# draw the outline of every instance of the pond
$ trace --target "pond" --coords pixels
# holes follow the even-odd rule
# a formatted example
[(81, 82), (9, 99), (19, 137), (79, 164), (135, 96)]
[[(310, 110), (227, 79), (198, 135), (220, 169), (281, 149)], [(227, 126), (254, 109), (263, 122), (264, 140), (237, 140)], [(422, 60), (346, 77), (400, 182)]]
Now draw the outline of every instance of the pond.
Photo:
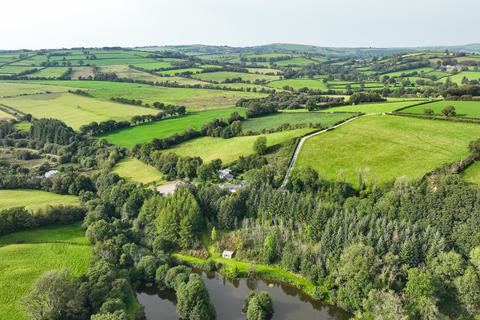
[[(344, 320), (350, 318), (350, 314), (334, 306), (331, 306), (312, 299), (306, 295), (300, 290), (292, 286), (276, 282), (260, 280), (241, 279), (232, 281), (227, 279), (215, 272), (204, 272), (196, 270), (202, 277), (209, 292), (211, 300), (215, 307), (217, 314), (217, 319), (222, 320), (226, 319), (231, 320), (244, 320), (245, 316), (241, 311), (244, 302), (250, 290), (261, 291), (263, 290), (268, 292), (272, 298), (274, 310), (273, 320), (288, 320), (292, 319), (301, 320), (313, 319), (324, 320)], [(173, 290), (159, 290), (155, 287), (143, 288), (138, 292), (137, 296), (140, 303), (145, 306), (145, 312), (148, 320), (174, 320), (178, 319), (176, 312), (176, 298)]]

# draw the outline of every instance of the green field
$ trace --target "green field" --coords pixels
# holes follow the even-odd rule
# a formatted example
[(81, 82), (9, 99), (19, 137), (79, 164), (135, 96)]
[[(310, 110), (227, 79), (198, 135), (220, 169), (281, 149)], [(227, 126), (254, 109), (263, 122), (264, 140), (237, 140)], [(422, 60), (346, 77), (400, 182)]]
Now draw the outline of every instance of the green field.
[(277, 66), (301, 66), (316, 63), (315, 61), (302, 57), (295, 57), (295, 58), (287, 60), (285, 60), (274, 62)]
[[(0, 320), (28, 320), (19, 303), (21, 299), (35, 280), (43, 273), (50, 270), (68, 268), (73, 274), (78, 276), (86, 272), (92, 254), (92, 250), (88, 243), (84, 233), (79, 224), (64, 226), (43, 228), (26, 232), (20, 232), (0, 237), (0, 258)], [(48, 243), (53, 241), (60, 241), (57, 243)], [(21, 244), (8, 244), (21, 242)]]
[(184, 69), (177, 69), (162, 71), (158, 72), (158, 74), (173, 76), (177, 74), (189, 72), (193, 73), (197, 73), (202, 71), (204, 69), (198, 68), (186, 68)]
[[(197, 138), (183, 143), (173, 148), (167, 150), (164, 152), (172, 152), (182, 156), (199, 156), (205, 161), (211, 161), (216, 159), (220, 159), (225, 163), (229, 163), (237, 159), (241, 156), (246, 156), (254, 153), (253, 146), (254, 142), (260, 135), (255, 136), (244, 136), (227, 139), (208, 137)], [(306, 134), (316, 129), (308, 128), (307, 128), (279, 132), (261, 135), (267, 137), (267, 145), (271, 146), (283, 143)]]
[(279, 76), (272, 75), (256, 74), (247, 73), (239, 72), (232, 72), (221, 71), (217, 72), (200, 73), (192, 75), (194, 78), (207, 81), (223, 82), (227, 79), (240, 78), (245, 81), (253, 82), (256, 80), (264, 80), (269, 81), (278, 80)]
[(271, 82), (267, 85), (272, 87), (281, 89), (286, 86), (289, 86), (296, 90), (307, 87), (307, 88), (312, 89), (324, 90), (328, 90), (328, 89), (327, 85), (323, 82), (323, 79), (290, 79), (286, 80), (280, 80)]
[(13, 75), (18, 74), (22, 72), (34, 69), (34, 67), (30, 66), (19, 66), (11, 65), (7, 65), (0, 68), (0, 74)]
[(135, 158), (127, 158), (122, 160), (114, 166), (113, 172), (117, 173), (119, 176), (124, 178), (130, 181), (135, 182), (146, 184), (162, 180), (162, 174), (152, 166), (148, 165), (141, 161)]
[(14, 189), (16, 190), (0, 190), (0, 210), (13, 207), (24, 206), (29, 210), (36, 210), (51, 205), (53, 206), (58, 205), (79, 205), (79, 201), (76, 196), (68, 195), (61, 195), (49, 192), (36, 190)]
[(480, 80), (480, 72), (468, 71), (464, 71), (448, 77), (445, 77), (437, 81), (444, 83), (448, 78), (454, 83), (461, 84), (464, 77), (468, 79), (469, 80)]
[(131, 99), (138, 99), (151, 104), (157, 101), (162, 102), (166, 104), (181, 105), (187, 106), (189, 110), (196, 111), (217, 108), (233, 107), (240, 98), (256, 98), (265, 96), (264, 94), (249, 92), (226, 91), (220, 90), (185, 88), (161, 87), (156, 87), (147, 85), (127, 83), (98, 81), (41, 81), (41, 83), (77, 87), (87, 89), (92, 89), (91, 94), (95, 97), (104, 100), (108, 100), (112, 97), (121, 97)]
[(383, 76), (395, 77), (399, 77), (403, 74), (410, 74), (416, 72), (420, 75), (425, 74), (426, 74), (433, 71), (433, 69), (429, 67), (424, 67), (420, 68), (409, 69), (398, 71), (382, 74), (380, 75)]
[(246, 131), (260, 132), (264, 129), (274, 129), (279, 127), (284, 124), (289, 124), (293, 125), (302, 124), (320, 124), (324, 127), (329, 127), (340, 121), (350, 117), (353, 114), (339, 113), (330, 113), (308, 112), (284, 112), (276, 114), (262, 117), (249, 119), (241, 123), (243, 131), (248, 132)]
[(242, 115), (245, 115), (245, 110), (240, 108), (229, 108), (225, 109), (216, 109), (200, 112), (193, 112), (181, 117), (166, 119), (124, 129), (101, 136), (113, 144), (120, 145), (129, 148), (131, 148), (137, 144), (149, 142), (155, 138), (163, 138), (174, 134), (182, 132), (190, 128), (200, 129), (202, 125), (216, 118), (228, 118), (233, 112), (237, 112)]
[(463, 178), (468, 182), (480, 185), (480, 162), (476, 160), (476, 162), (469, 166), (462, 174)]
[(7, 82), (0, 82), (0, 97), (8, 97), (20, 95), (35, 94), (45, 93), (50, 92), (52, 93), (57, 92), (67, 92), (73, 88), (69, 87), (57, 86), (46, 85), (35, 83), (29, 83)]
[(439, 101), (431, 103), (412, 107), (402, 110), (402, 112), (411, 113), (418, 113), (423, 114), (425, 109), (429, 108), (433, 110), (435, 115), (442, 115), (441, 110), (448, 106), (454, 106), (457, 114), (457, 116), (473, 117), (478, 118), (480, 117), (480, 101)]
[(366, 171), (366, 175), (369, 180), (382, 183), (398, 177), (419, 178), (427, 172), (446, 163), (460, 160), (468, 154), (468, 146), (469, 142), (480, 137), (480, 126), (476, 124), (470, 124), (390, 116), (365, 116), (335, 130), (318, 135), (307, 140), (304, 145), (297, 162), (296, 167), (300, 167), (309, 165), (315, 168), (323, 178), (330, 180), (343, 179), (354, 184), (358, 181), (357, 174), (358, 170)]
[(123, 78), (129, 78), (135, 80), (139, 80), (157, 82), (166, 82), (168, 81), (173, 82), (177, 82), (178, 84), (185, 85), (205, 84), (207, 83), (198, 80), (179, 77), (163, 77), (145, 72), (139, 71), (128, 67), (124, 65), (112, 65), (108, 66), (101, 67), (101, 72), (110, 73), (115, 73), (118, 77)]
[(36, 118), (55, 118), (63, 121), (77, 131), (83, 124), (88, 124), (94, 121), (99, 122), (110, 120), (130, 120), (134, 115), (157, 114), (159, 110), (124, 104), (98, 100), (93, 98), (67, 93), (55, 93), (51, 94), (46, 94), (22, 96), (14, 98), (10, 98), (0, 99), (0, 103), (15, 109), (26, 114), (30, 114)]
[(49, 67), (41, 70), (35, 73), (29, 75), (26, 77), (30, 77), (34, 78), (38, 77), (51, 78), (57, 78), (62, 76), (67, 72), (68, 68), (66, 67)]
[(383, 103), (376, 103), (353, 105), (341, 106), (320, 110), (320, 112), (353, 112), (357, 113), (360, 112), (370, 114), (375, 114), (391, 112), (404, 107), (417, 104), (423, 102), (421, 101), (410, 100), (412, 101), (387, 102)]

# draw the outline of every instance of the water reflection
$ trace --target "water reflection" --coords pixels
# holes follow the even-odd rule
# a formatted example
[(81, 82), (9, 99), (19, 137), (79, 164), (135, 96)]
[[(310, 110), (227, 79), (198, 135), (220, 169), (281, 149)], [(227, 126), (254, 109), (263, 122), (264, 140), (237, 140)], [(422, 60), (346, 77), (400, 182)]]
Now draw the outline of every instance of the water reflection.
[[(275, 320), (307, 320), (311, 319), (326, 320), (330, 319), (335, 320), (342, 320), (349, 319), (349, 314), (338, 308), (313, 300), (308, 296), (298, 289), (289, 285), (285, 284), (261, 280), (243, 279), (231, 281), (226, 279), (222, 276), (213, 272), (206, 272), (196, 271), (202, 276), (216, 310), (217, 314), (217, 319), (222, 320), (226, 319), (231, 320), (242, 320), (246, 318), (241, 312), (242, 306), (249, 291), (253, 290), (258, 291), (266, 290), (271, 295), (275, 312), (273, 318)], [(159, 290), (154, 287), (142, 288), (138, 293), (139, 302), (145, 306), (146, 315), (148, 320), (154, 320), (158, 319), (167, 320), (174, 320), (178, 319), (175, 310), (176, 299), (173, 290)]]

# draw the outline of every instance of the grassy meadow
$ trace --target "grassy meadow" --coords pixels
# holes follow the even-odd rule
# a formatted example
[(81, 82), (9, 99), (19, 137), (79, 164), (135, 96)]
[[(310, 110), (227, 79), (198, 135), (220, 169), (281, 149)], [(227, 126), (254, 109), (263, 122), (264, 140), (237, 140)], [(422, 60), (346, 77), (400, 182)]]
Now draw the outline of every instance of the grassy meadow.
[(50, 93), (61, 92), (67, 92), (73, 89), (69, 87), (56, 86), (46, 85), (35, 83), (30, 83), (8, 82), (0, 82), (0, 97), (8, 97), (22, 95), (38, 94), (50, 92)]
[(241, 98), (253, 98), (266, 96), (263, 94), (250, 92), (228, 91), (207, 89), (185, 88), (162, 87), (139, 84), (114, 82), (96, 81), (43, 81), (40, 83), (55, 85), (76, 87), (86, 89), (90, 89), (92, 96), (102, 100), (108, 100), (113, 97), (119, 97), (131, 99), (139, 99), (146, 103), (152, 104), (157, 101), (167, 104), (180, 105), (186, 106), (188, 110), (195, 111), (231, 107)]
[(289, 86), (296, 90), (303, 88), (315, 89), (320, 90), (328, 90), (327, 84), (323, 82), (323, 79), (286, 79), (288, 80), (283, 80), (273, 81), (268, 84), (268, 86), (279, 89), (281, 89), (286, 86)]
[(476, 162), (469, 166), (462, 174), (463, 178), (468, 182), (475, 184), (480, 185), (480, 162), (476, 160)]
[(248, 132), (246, 131), (260, 132), (265, 129), (274, 129), (279, 127), (284, 124), (298, 125), (299, 124), (320, 124), (324, 127), (328, 127), (334, 125), (334, 124), (351, 116), (353, 114), (343, 113), (330, 113), (308, 112), (281, 112), (276, 114), (245, 120), (247, 121), (242, 122), (242, 127), (243, 131)]
[(14, 190), (0, 190), (0, 210), (20, 206), (25, 206), (29, 210), (36, 210), (51, 205), (79, 205), (79, 201), (76, 196), (68, 195), (61, 195), (49, 192), (37, 190), (16, 189)]
[(77, 131), (82, 125), (88, 124), (94, 121), (99, 122), (109, 120), (130, 120), (134, 115), (156, 114), (160, 111), (155, 109), (129, 105), (107, 101), (103, 101), (88, 97), (67, 93), (54, 93), (52, 94), (46, 94), (22, 96), (13, 98), (0, 99), (0, 103), (17, 110), (23, 113), (30, 114), (37, 118), (55, 118), (61, 120)]
[(247, 73), (241, 72), (233, 72), (220, 71), (216, 72), (201, 73), (192, 75), (194, 78), (207, 81), (223, 82), (227, 79), (240, 78), (245, 81), (253, 82), (256, 80), (262, 80), (269, 81), (278, 80), (279, 76), (274, 75), (256, 74)]
[(15, 117), (10, 114), (5, 112), (1, 110), (0, 111), (0, 121), (3, 120), (15, 119)]
[(245, 115), (245, 110), (240, 108), (228, 108), (224, 109), (216, 109), (200, 112), (191, 112), (184, 116), (166, 119), (123, 129), (106, 134), (101, 136), (111, 143), (125, 147), (131, 148), (137, 144), (142, 143), (149, 142), (155, 138), (164, 138), (173, 134), (182, 132), (190, 128), (199, 129), (206, 123), (216, 118), (228, 118), (233, 112), (237, 112), (242, 115)]
[(468, 154), (468, 146), (469, 142), (480, 137), (480, 125), (459, 123), (390, 116), (365, 116), (346, 125), (329, 132), (318, 135), (307, 140), (304, 145), (295, 166), (300, 167), (309, 165), (318, 171), (321, 176), (329, 180), (341, 179), (357, 185), (357, 171), (365, 172), (367, 179), (382, 183), (403, 176), (410, 178), (419, 178), (427, 172), (446, 163), (460, 160)]
[(180, 144), (170, 149), (165, 150), (165, 152), (172, 152), (182, 156), (198, 156), (207, 162), (217, 159), (221, 159), (225, 163), (229, 163), (235, 161), (241, 156), (246, 156), (254, 153), (253, 146), (256, 139), (260, 136), (265, 136), (267, 139), (267, 146), (274, 146), (304, 135), (316, 129), (311, 128), (304, 128), (300, 129), (278, 132), (269, 134), (250, 136), (243, 136), (227, 139), (211, 137), (203, 137), (191, 140)]
[(442, 115), (441, 110), (448, 106), (454, 106), (456, 111), (457, 116), (461, 116), (479, 118), (480, 116), (480, 101), (440, 101), (431, 103), (412, 107), (402, 110), (402, 112), (423, 114), (425, 109), (432, 109), (435, 115)]
[(401, 108), (417, 104), (423, 102), (421, 101), (409, 100), (411, 101), (386, 102), (376, 103), (370, 103), (355, 105), (351, 105), (334, 107), (321, 110), (319, 112), (353, 112), (357, 113), (359, 112), (369, 114), (378, 114), (391, 112)]
[(60, 77), (66, 73), (68, 69), (67, 67), (49, 67), (42, 69), (39, 71), (29, 75), (26, 77), (33, 78), (39, 77), (52, 78), (56, 78)]
[(162, 180), (162, 174), (158, 170), (151, 166), (135, 158), (125, 158), (116, 164), (112, 171), (116, 173), (121, 177), (133, 182), (147, 184), (158, 181)]
[[(21, 307), (20, 301), (34, 281), (45, 272), (50, 270), (68, 268), (74, 275), (79, 276), (86, 272), (92, 253), (84, 233), (79, 224), (65, 226), (42, 228), (36, 230), (16, 233), (0, 237), (0, 320), (27, 320), (28, 318)], [(59, 243), (50, 243), (57, 240)]]

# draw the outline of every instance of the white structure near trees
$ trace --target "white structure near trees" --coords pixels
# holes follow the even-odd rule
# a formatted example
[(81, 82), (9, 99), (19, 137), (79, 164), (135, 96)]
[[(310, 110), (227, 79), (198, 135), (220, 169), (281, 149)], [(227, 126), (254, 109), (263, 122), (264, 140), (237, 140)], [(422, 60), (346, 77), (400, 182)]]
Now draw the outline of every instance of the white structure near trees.
[(232, 259), (235, 253), (235, 251), (224, 250), (222, 254), (222, 257), (228, 259)]

